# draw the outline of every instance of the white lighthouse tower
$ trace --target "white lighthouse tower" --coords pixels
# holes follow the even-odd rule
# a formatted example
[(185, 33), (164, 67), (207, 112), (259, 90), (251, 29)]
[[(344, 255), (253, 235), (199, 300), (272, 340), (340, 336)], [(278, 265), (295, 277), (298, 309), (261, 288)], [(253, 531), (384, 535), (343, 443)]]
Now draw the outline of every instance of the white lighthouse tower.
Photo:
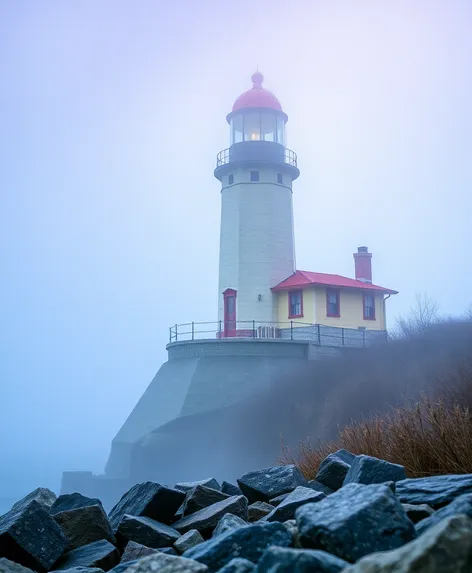
[(285, 125), (288, 119), (275, 95), (262, 87), (263, 75), (257, 71), (252, 77), (253, 87), (237, 98), (227, 118), (230, 128), (230, 148), (220, 151), (214, 176), (222, 182), (221, 232), (220, 239), (218, 316), (224, 337), (241, 336), (252, 328), (251, 324), (269, 324), (277, 321), (276, 302), (271, 289), (295, 272), (295, 258), (292, 199), (292, 183), (299, 175), (296, 154), (286, 148)]

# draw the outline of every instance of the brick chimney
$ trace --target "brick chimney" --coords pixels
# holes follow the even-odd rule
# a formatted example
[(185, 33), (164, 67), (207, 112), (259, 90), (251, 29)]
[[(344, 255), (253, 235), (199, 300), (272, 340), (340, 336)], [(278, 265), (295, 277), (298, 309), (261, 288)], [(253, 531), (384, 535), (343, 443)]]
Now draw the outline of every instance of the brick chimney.
[(369, 283), (372, 283), (372, 266), (371, 262), (372, 254), (368, 252), (368, 248), (365, 246), (359, 246), (357, 252), (358, 253), (354, 253), (355, 267), (355, 276), (356, 280), (358, 280)]

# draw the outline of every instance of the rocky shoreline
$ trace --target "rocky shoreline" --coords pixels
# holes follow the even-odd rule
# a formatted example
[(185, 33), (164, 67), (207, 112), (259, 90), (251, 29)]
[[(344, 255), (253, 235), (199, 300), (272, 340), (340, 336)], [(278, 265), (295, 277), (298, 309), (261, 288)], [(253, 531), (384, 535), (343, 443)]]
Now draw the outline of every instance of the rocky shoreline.
[(88, 498), (76, 493), (56, 497), (50, 490), (39, 488), (15, 504), (9, 512), (0, 517), (0, 573), (18, 573), (64, 571), (71, 573), (158, 573), (261, 573), (304, 572), (335, 573), (464, 573), (472, 571), (472, 474), (408, 479), (402, 466), (367, 456), (355, 456), (343, 449), (323, 460), (315, 480), (307, 481), (295, 466), (289, 465), (258, 470), (241, 476), (235, 484), (210, 479), (168, 486), (146, 481), (131, 488), (107, 515), (100, 500)]

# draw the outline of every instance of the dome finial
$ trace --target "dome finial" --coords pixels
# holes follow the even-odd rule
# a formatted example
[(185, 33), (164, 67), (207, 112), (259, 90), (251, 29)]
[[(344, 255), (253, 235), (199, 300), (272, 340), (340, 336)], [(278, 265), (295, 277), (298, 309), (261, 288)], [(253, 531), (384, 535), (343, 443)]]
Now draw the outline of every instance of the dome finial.
[(258, 89), (262, 89), (262, 83), (264, 79), (264, 77), (262, 73), (258, 70), (258, 66), (257, 65), (257, 70), (251, 77), (251, 79), (253, 83), (253, 88)]

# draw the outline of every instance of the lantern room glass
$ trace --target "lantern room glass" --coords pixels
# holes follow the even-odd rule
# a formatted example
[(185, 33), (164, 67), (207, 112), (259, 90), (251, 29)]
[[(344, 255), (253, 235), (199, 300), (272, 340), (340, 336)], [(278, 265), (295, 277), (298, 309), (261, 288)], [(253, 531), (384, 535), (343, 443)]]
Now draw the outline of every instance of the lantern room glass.
[(245, 141), (264, 141), (275, 142), (285, 146), (285, 125), (284, 118), (277, 113), (270, 110), (244, 110), (232, 116), (230, 123), (230, 139), (231, 145)]

